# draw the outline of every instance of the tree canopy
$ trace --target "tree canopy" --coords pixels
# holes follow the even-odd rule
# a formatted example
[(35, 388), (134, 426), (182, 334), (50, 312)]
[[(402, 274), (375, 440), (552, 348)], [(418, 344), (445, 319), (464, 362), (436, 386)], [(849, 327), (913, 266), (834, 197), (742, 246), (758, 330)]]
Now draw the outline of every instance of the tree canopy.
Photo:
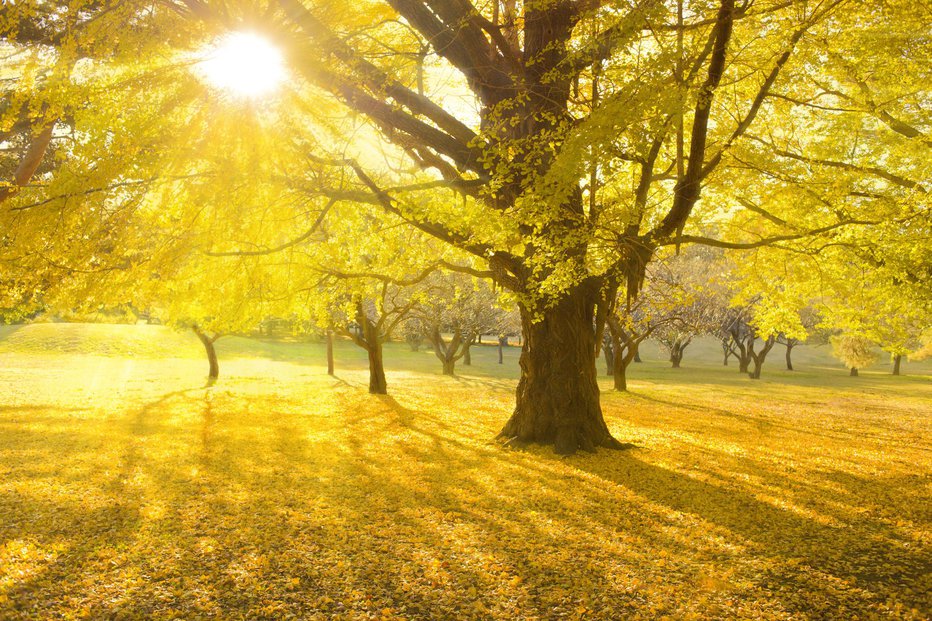
[[(3, 8), (5, 102), (0, 115), (0, 139), (12, 147), (3, 154), (4, 306), (20, 307), (59, 280), (51, 273), (116, 274), (126, 291), (212, 258), (244, 260), (240, 275), (259, 274), (287, 300), (332, 266), (361, 266), (390, 280), (411, 278), (410, 266), (439, 266), (490, 279), (515, 295), (522, 318), (524, 346), (515, 412), (501, 431), (506, 441), (552, 443), (559, 452), (619, 446), (602, 419), (595, 368), (600, 336), (618, 301), (638, 295), (649, 263), (662, 248), (698, 243), (736, 250), (773, 248), (818, 260), (841, 249), (926, 306), (932, 261), (928, 243), (930, 158), (928, 10), (905, 0), (864, 3), (841, 0), (680, 0), (629, 2), (602, 0), (404, 0), (229, 2), (166, 0), (149, 3), (25, 2)], [(280, 48), (291, 80), (273, 97), (245, 100), (218, 93), (197, 69), (225, 33), (255, 32)], [(782, 307), (759, 321), (779, 324)]]

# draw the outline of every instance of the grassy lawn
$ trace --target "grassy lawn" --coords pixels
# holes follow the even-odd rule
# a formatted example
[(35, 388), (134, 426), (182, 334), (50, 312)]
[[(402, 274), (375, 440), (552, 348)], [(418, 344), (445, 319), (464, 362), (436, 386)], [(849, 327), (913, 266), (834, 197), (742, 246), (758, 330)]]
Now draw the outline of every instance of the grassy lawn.
[(701, 342), (687, 351), (683, 369), (669, 369), (652, 344), (631, 373), (630, 394), (603, 393), (605, 416), (616, 437), (639, 448), (560, 458), (547, 449), (504, 450), (492, 439), (509, 414), (517, 372), (517, 347), (498, 366), (494, 347), (477, 348), (473, 368), (459, 367), (460, 377), (444, 377), (434, 356), (391, 344), (386, 353), (390, 397), (369, 396), (363, 352), (344, 342), (337, 344), (337, 377), (326, 376), (321, 344), (271, 343), (234, 338), (220, 340), (221, 380), (205, 388), (206, 362), (195, 337), (157, 326), (43, 325), (0, 328), (0, 619), (662, 619), (820, 619), (927, 618), (932, 614), (932, 365), (905, 363), (903, 377), (890, 377), (890, 364), (880, 364), (853, 379), (819, 347), (794, 351), (795, 372), (781, 371), (783, 349), (776, 348), (756, 383), (723, 366), (716, 342)]

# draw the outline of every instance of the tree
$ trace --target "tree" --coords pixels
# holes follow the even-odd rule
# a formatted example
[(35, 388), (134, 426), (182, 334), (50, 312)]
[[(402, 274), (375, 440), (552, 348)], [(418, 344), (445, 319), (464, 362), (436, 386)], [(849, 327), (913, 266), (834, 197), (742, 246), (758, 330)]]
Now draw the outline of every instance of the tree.
[[(486, 281), (459, 273), (437, 271), (421, 283), (419, 294), (420, 301), (417, 311), (417, 322), (424, 327), (424, 332), (434, 349), (435, 354), (442, 364), (443, 375), (455, 375), (455, 363), (463, 358), (465, 364), (471, 364), (470, 349), (477, 341), (479, 335), (490, 330), (495, 331), (504, 312), (498, 307), (498, 297)], [(445, 339), (444, 333), (450, 334), (450, 340)]]
[(850, 376), (858, 376), (858, 370), (875, 363), (879, 358), (875, 345), (867, 339), (862, 337), (842, 334), (831, 338), (833, 355), (844, 363), (850, 370)]
[(644, 309), (655, 329), (654, 336), (667, 352), (673, 368), (680, 368), (685, 351), (696, 336), (712, 332), (718, 327), (721, 310), (721, 294), (718, 287), (709, 277), (709, 273), (718, 270), (722, 264), (721, 253), (709, 248), (693, 247), (675, 256), (666, 258), (662, 263), (658, 261), (648, 275), (645, 288), (649, 294)]
[[(860, 59), (878, 64), (893, 57), (918, 79), (924, 70), (909, 3), (892, 3), (881, 20), (869, 8), (841, 2), (657, 2), (625, 9), (597, 0), (474, 3), (427, 0), (361, 1), (331, 12), (293, 0), (279, 0), (260, 14), (238, 4), (167, 0), (148, 9), (131, 31), (165, 34), (172, 44), (192, 43), (207, 32), (248, 23), (277, 36), (298, 73), (325, 99), (342, 103), (368, 124), (367, 144), (321, 145), (292, 124), (287, 142), (304, 146), (309, 177), (332, 168), (316, 192), (372, 205), (412, 227), (475, 258), (469, 268), (515, 293), (522, 318), (522, 363), (514, 413), (500, 433), (505, 439), (553, 444), (561, 454), (599, 446), (618, 447), (601, 414), (595, 368), (598, 337), (619, 288), (638, 290), (646, 267), (659, 248), (697, 242), (743, 248), (833, 234), (886, 217), (883, 199), (870, 199), (875, 220), (856, 219), (846, 210), (860, 200), (843, 192), (821, 197), (808, 180), (831, 170), (870, 180), (887, 199), (919, 187), (924, 157), (893, 158), (880, 176), (867, 162), (917, 142), (915, 95), (893, 110), (861, 95), (858, 115), (877, 119), (892, 135), (857, 137), (874, 148), (831, 160), (844, 149), (803, 151), (814, 163), (794, 158), (801, 153), (752, 131), (763, 123), (788, 128), (778, 136), (802, 136), (812, 144), (837, 124), (849, 135), (854, 123), (812, 106), (794, 107), (819, 95), (823, 55), (846, 51), (853, 39), (834, 36), (856, 23), (863, 37), (878, 36), (901, 15), (912, 30), (896, 23), (904, 52)], [(702, 235), (701, 221), (737, 211), (735, 225), (721, 228), (725, 239)], [(443, 90), (473, 95), (476, 109), (455, 105), (439, 91), (440, 76), (452, 76)], [(92, 4), (88, 12), (108, 25), (132, 15), (132, 2), (113, 16)], [(17, 3), (12, 23), (31, 25), (43, 20)], [(898, 101), (896, 80), (886, 80), (883, 101)], [(818, 131), (794, 132), (795, 122), (818, 126)], [(95, 28), (100, 38), (122, 29)], [(345, 135), (359, 138), (359, 124)], [(117, 61), (132, 65), (125, 52)]]

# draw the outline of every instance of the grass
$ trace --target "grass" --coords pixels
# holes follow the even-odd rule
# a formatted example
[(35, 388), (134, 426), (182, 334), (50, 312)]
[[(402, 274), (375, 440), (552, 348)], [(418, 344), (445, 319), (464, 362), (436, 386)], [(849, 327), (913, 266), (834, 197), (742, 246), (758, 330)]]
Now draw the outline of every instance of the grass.
[(819, 348), (798, 348), (795, 372), (780, 371), (783, 350), (774, 351), (761, 381), (753, 382), (722, 365), (715, 342), (703, 342), (688, 351), (682, 370), (669, 369), (652, 345), (631, 373), (630, 394), (602, 393), (606, 418), (617, 438), (638, 444), (635, 450), (559, 458), (546, 449), (506, 450), (491, 440), (509, 414), (517, 370), (517, 348), (508, 349), (504, 366), (495, 364), (495, 348), (478, 348), (473, 366), (456, 378), (442, 377), (433, 355), (392, 344), (386, 352), (390, 397), (369, 396), (362, 352), (344, 341), (337, 346), (337, 378), (324, 374), (322, 346), (314, 343), (273, 343), (234, 338), (220, 340), (221, 381), (205, 388), (206, 362), (196, 338), (161, 327), (50, 324), (0, 328), (0, 619), (662, 619), (755, 618), (778, 619), (928, 618), (932, 611), (930, 528), (932, 367), (908, 362), (904, 377), (889, 377), (889, 365), (879, 365), (852, 379)]

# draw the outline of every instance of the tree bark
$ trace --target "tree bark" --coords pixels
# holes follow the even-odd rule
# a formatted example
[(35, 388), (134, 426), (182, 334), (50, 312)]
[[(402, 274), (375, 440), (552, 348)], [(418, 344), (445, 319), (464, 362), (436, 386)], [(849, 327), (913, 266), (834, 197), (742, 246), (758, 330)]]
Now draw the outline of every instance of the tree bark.
[(640, 357), (639, 350), (635, 352), (635, 356), (634, 357), (633, 362), (637, 363), (641, 363), (642, 361)]
[(670, 346), (670, 361), (672, 364), (672, 368), (680, 368), (681, 362), (684, 356), (685, 350), (691, 341), (691, 337), (688, 340), (682, 341), (678, 339)]
[(848, 374), (852, 377), (857, 377), (858, 375), (858, 370), (856, 367), (852, 367), (850, 370), (850, 374)]
[(629, 350), (623, 355), (616, 355), (614, 360), (613, 377), (615, 390), (621, 392), (626, 392), (627, 388), (626, 371), (630, 364), (636, 356), (638, 350), (636, 345), (633, 350)]
[(326, 343), (327, 371), (328, 375), (333, 376), (335, 373), (333, 346), (333, 330), (327, 330)]
[(776, 341), (774, 337), (771, 337), (765, 340), (760, 351), (755, 353), (754, 349), (753, 340), (748, 348), (748, 354), (752, 361), (753, 361), (754, 367), (749, 373), (749, 377), (752, 379), (760, 379), (762, 367), (769, 352), (773, 347)]
[(901, 373), (901, 365), (902, 355), (898, 354), (894, 356), (893, 363), (893, 369), (892, 374), (898, 377)]
[(608, 342), (603, 345), (603, 349), (606, 366), (606, 376), (613, 376), (615, 367), (615, 358), (614, 345), (610, 342)]
[(367, 348), (370, 378), (369, 385), (369, 392), (372, 394), (387, 394), (387, 383), (384, 370), (382, 351), (382, 344), (376, 341)]
[(466, 366), (471, 366), (472, 362), (471, 361), (471, 349), (470, 349), (472, 345), (471, 341), (467, 341), (464, 345), (463, 358), (463, 364)]
[(794, 370), (791, 356), (792, 350), (795, 345), (792, 345), (788, 343), (786, 345), (786, 352), (785, 357), (786, 365), (786, 369), (790, 371)]
[(447, 375), (451, 376), (455, 375), (455, 361), (447, 359), (443, 359), (442, 362), (442, 371), (443, 375)]
[(366, 313), (363, 301), (359, 299), (356, 304), (356, 312), (357, 336), (354, 341), (367, 351), (370, 378), (368, 391), (372, 394), (387, 394), (387, 383), (384, 370), (382, 346), (382, 341), (378, 327)]
[(591, 451), (597, 447), (626, 448), (609, 433), (601, 411), (596, 366), (596, 338), (594, 324), (595, 294), (584, 285), (573, 290), (551, 307), (540, 312), (540, 322), (532, 322), (533, 314), (521, 305), (523, 343), (520, 361), (521, 373), (516, 396), (516, 406), (513, 414), (500, 433), (500, 437), (512, 441), (552, 444), (557, 454), (571, 454), (580, 449)]
[(219, 338), (219, 334), (212, 337), (210, 337), (196, 326), (193, 326), (192, 329), (198, 337), (205, 349), (209, 364), (209, 371), (208, 378), (215, 381), (219, 376), (219, 365), (214, 343)]
[(509, 337), (505, 336), (500, 336), (498, 339), (498, 364), (503, 364), (503, 349), (508, 343)]

